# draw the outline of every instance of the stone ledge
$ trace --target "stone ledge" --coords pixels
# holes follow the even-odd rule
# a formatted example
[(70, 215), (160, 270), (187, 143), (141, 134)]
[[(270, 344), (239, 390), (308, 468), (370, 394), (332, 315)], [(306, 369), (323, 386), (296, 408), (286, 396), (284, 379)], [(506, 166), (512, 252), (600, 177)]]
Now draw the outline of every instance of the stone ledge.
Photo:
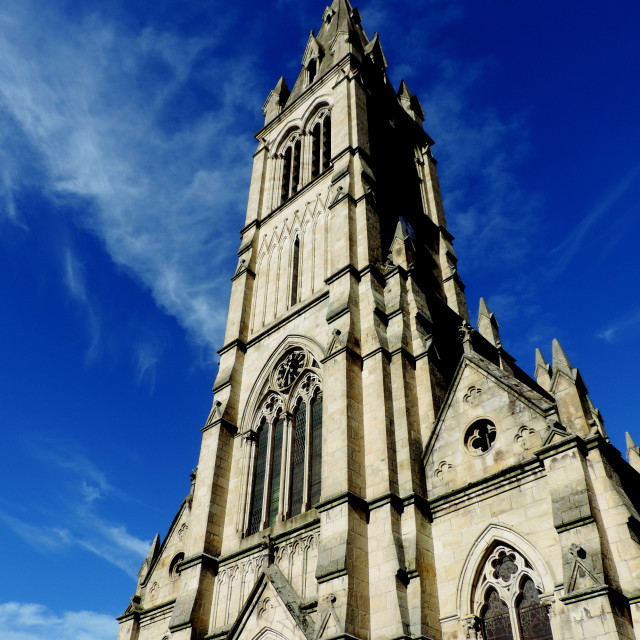
[(613, 594), (620, 595), (613, 589), (609, 586), (604, 585), (600, 586), (597, 586), (590, 589), (578, 591), (561, 597), (558, 599), (565, 605), (574, 603), (602, 596), (608, 596)]
[(468, 484), (464, 487), (451, 491), (429, 501), (429, 507), (434, 518), (454, 512), (464, 508), (470, 503), (474, 503), (494, 497), (511, 489), (533, 481), (546, 475), (542, 462), (534, 459), (497, 472), (486, 477)]
[(569, 522), (560, 524), (554, 527), (558, 533), (565, 532), (582, 526), (594, 523), (595, 521), (594, 517), (591, 515), (587, 516), (584, 516), (573, 520)]
[(179, 564), (178, 569), (180, 572), (189, 568), (199, 565), (203, 565), (204, 568), (213, 568), (217, 573), (218, 564), (219, 560), (218, 557), (212, 556), (210, 554), (202, 553), (186, 559)]

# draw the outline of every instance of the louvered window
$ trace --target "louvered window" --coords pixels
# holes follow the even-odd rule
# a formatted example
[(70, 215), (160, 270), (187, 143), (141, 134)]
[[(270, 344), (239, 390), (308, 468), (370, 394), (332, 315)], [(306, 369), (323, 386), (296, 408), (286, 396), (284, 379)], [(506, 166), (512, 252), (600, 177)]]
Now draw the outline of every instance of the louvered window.
[(329, 114), (327, 114), (314, 125), (311, 131), (312, 147), (312, 162), (311, 173), (313, 179), (329, 168), (331, 157), (331, 119)]

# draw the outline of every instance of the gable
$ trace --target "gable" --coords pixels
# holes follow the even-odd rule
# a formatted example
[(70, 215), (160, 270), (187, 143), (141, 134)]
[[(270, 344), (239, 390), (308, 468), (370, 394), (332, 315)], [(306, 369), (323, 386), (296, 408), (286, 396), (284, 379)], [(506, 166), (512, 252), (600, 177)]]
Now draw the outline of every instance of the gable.
[(531, 457), (544, 443), (548, 429), (547, 418), (556, 414), (554, 404), (535, 390), (525, 385), (510, 374), (474, 354), (463, 358), (439, 416), (425, 454), (426, 473), (429, 495), (434, 497), (462, 487)]
[(310, 640), (313, 636), (314, 624), (309, 615), (302, 612), (299, 606), (299, 600), (277, 566), (273, 565), (265, 570), (256, 583), (227, 636), (227, 640)]
[(191, 513), (190, 504), (191, 495), (184, 500), (173, 521), (170, 528), (161, 545), (156, 546), (155, 540), (148, 558), (144, 561), (139, 574), (139, 588), (146, 609), (176, 598), (179, 586), (179, 564), (184, 558)]

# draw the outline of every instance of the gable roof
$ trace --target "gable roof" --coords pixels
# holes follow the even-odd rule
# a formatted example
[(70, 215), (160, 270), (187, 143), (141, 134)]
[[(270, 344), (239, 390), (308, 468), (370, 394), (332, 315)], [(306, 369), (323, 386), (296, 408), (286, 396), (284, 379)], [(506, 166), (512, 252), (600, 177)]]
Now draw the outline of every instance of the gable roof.
[(286, 613), (304, 636), (309, 640), (314, 640), (314, 624), (309, 615), (304, 612), (300, 606), (300, 599), (286, 579), (279, 568), (274, 564), (264, 569), (255, 584), (226, 637), (226, 640), (237, 640), (241, 638), (243, 630), (254, 611), (261, 601), (261, 596), (269, 586), (273, 588), (280, 604), (280, 610)]
[(471, 351), (464, 353), (461, 358), (435, 422), (434, 428), (425, 447), (423, 458), (426, 463), (437, 440), (450, 407), (459, 385), (463, 373), (467, 367), (471, 366), (479, 370), (490, 378), (499, 386), (519, 398), (539, 413), (543, 415), (551, 413), (555, 410), (555, 403), (546, 391), (535, 383), (535, 387), (526, 384), (511, 373), (502, 369), (475, 352)]

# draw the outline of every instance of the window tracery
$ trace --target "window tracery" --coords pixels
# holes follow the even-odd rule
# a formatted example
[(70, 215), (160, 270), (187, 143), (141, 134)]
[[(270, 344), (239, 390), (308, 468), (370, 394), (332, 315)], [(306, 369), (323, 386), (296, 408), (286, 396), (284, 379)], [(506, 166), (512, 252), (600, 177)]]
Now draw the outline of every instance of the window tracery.
[(251, 430), (245, 434), (248, 460), (247, 471), (248, 500), (244, 522), (244, 533), (249, 535), (313, 508), (319, 502), (321, 491), (322, 414), (322, 388), (318, 362), (302, 348), (292, 348), (282, 357), (273, 369)]
[(277, 187), (274, 191), (275, 206), (285, 203), (301, 190), (305, 184), (314, 179), (330, 167), (331, 155), (331, 114), (328, 107), (322, 107), (305, 126), (289, 135), (277, 154), (280, 159), (280, 197), (277, 201)]
[(540, 597), (542, 589), (540, 580), (524, 557), (515, 550), (505, 545), (500, 545), (495, 548), (486, 561), (476, 591), (476, 610), (478, 623), (484, 640), (553, 640), (552, 632), (547, 610)]

